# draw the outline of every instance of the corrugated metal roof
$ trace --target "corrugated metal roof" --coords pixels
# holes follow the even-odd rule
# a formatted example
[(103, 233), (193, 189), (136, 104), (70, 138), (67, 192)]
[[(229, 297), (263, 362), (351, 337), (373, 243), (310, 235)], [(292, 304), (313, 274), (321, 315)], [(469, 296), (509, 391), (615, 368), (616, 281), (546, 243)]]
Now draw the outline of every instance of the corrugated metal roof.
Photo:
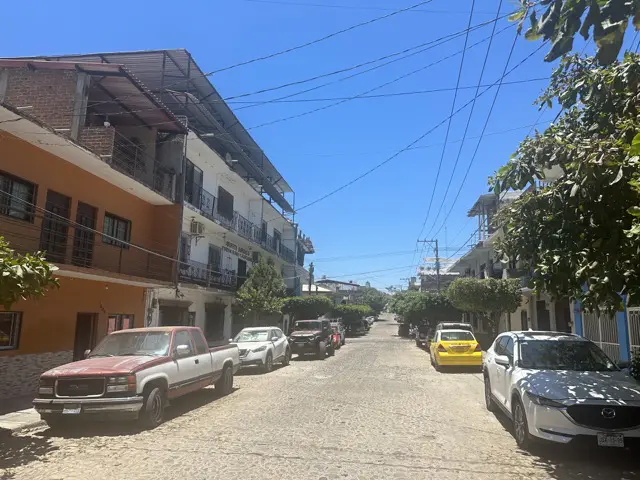
[[(239, 154), (238, 162), (248, 173), (263, 185), (263, 190), (286, 211), (293, 212), (293, 208), (285, 198), (284, 193), (293, 192), (289, 185), (248, 132), (242, 125), (186, 49), (172, 49), (170, 50), (157, 50), (64, 55), (58, 56), (34, 57), (48, 60), (75, 59), (84, 61), (114, 63), (125, 65), (131, 71), (150, 89), (158, 94), (171, 110), (178, 116), (183, 115), (189, 118), (189, 127), (199, 134), (215, 134), (211, 137), (201, 138), (219, 152), (222, 145), (225, 151), (230, 150)], [(196, 96), (201, 106), (178, 101), (175, 94), (167, 91), (186, 92)], [(197, 114), (196, 109), (206, 109), (210, 115)]]

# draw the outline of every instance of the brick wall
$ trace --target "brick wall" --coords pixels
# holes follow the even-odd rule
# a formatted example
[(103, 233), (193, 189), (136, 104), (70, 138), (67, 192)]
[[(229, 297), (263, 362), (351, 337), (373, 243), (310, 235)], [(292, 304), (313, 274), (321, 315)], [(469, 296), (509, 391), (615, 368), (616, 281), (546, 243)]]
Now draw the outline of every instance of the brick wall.
[(63, 351), (59, 352), (50, 352), (38, 354), (16, 355), (17, 356), (0, 357), (0, 399), (5, 399), (20, 396), (24, 396), (32, 394), (35, 396), (39, 382), (39, 378), (42, 373), (53, 368), (72, 361), (73, 357), (73, 352), (69, 351)]
[(10, 68), (8, 72), (8, 81), (5, 102), (15, 107), (31, 107), (22, 111), (37, 118), (51, 127), (57, 129), (69, 129), (71, 125), (77, 77), (77, 73), (72, 70), (31, 70), (27, 68)]
[(98, 155), (105, 156), (111, 156), (113, 152), (115, 131), (113, 127), (98, 126), (94, 127), (81, 127), (78, 141), (82, 145)]

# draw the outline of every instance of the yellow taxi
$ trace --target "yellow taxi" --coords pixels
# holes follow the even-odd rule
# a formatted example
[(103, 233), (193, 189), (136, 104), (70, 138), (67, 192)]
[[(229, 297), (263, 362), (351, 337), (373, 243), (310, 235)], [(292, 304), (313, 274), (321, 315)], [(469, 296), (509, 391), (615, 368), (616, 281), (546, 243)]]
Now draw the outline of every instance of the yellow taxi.
[(432, 364), (437, 371), (444, 366), (449, 366), (482, 367), (482, 349), (472, 332), (467, 330), (455, 329), (437, 330), (430, 344), (430, 355)]

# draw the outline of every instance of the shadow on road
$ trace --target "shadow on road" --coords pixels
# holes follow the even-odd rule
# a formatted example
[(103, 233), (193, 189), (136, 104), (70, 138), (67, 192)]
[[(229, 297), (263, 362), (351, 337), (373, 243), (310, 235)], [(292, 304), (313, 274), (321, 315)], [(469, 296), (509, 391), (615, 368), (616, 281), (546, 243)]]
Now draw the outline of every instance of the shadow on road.
[[(604, 480), (623, 479), (628, 480), (640, 478), (640, 460), (637, 454), (637, 450), (629, 449), (601, 448), (582, 444), (576, 445), (565, 445), (548, 442), (541, 442), (533, 445), (528, 451), (520, 450), (521, 455), (530, 458), (539, 467), (544, 468), (551, 477), (560, 480)], [(512, 423), (503, 413), (496, 413), (495, 417), (508, 432), (512, 434)]]
[[(272, 372), (267, 373), (263, 371), (261, 367), (257, 366), (253, 366), (249, 367), (246, 367), (239, 370), (236, 374), (236, 376), (246, 376), (267, 375)], [(274, 364), (272, 370), (274, 372), (284, 367), (283, 365), (279, 364)]]
[(0, 480), (7, 480), (13, 477), (9, 472), (1, 472), (5, 469), (9, 469), (25, 465), (44, 457), (59, 448), (52, 445), (50, 439), (30, 436), (14, 436), (10, 430), (0, 429)]

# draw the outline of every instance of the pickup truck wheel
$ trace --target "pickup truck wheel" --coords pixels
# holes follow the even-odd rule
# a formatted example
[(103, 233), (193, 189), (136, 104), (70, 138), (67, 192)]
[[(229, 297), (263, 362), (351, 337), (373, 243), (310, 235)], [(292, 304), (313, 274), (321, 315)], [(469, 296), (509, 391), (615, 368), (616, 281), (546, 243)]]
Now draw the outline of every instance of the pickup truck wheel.
[(282, 363), (283, 366), (287, 366), (290, 364), (291, 356), (291, 352), (289, 348), (287, 348)]
[(162, 391), (158, 387), (154, 387), (149, 391), (145, 397), (143, 410), (141, 413), (141, 419), (144, 426), (152, 429), (160, 425), (164, 420), (165, 399)]
[(325, 342), (319, 342), (317, 352), (316, 354), (318, 359), (324, 360), (326, 356), (327, 347)]
[(219, 380), (215, 384), (215, 388), (221, 396), (225, 396), (231, 393), (233, 388), (233, 373), (232, 368), (228, 366), (224, 368), (222, 375)]
[(269, 351), (266, 356), (265, 362), (263, 366), (263, 370), (266, 374), (267, 373), (271, 372), (273, 368), (273, 359), (272, 355)]

